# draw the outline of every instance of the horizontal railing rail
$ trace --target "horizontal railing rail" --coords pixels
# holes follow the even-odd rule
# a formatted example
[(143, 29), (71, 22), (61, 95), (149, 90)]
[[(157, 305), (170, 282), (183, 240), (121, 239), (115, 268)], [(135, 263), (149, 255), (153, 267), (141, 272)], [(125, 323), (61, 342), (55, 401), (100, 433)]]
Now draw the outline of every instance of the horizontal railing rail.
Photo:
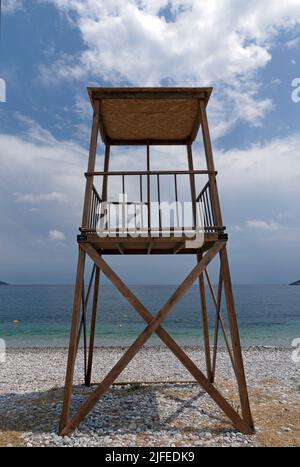
[(85, 175), (86, 177), (93, 176), (116, 176), (145, 175), (201, 175), (209, 175), (213, 174), (217, 175), (218, 171), (196, 170), (181, 170), (175, 171), (164, 170), (162, 171), (114, 171), (86, 172)]

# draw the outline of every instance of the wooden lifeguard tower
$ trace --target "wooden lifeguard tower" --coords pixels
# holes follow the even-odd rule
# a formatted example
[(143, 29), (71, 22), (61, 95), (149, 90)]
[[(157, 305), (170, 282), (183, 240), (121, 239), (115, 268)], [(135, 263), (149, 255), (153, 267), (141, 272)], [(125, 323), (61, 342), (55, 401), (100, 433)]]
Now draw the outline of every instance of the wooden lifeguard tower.
[[(248, 434), (255, 432), (250, 409), (231, 281), (226, 245), (228, 239), (222, 219), (206, 110), (212, 88), (89, 88), (88, 92), (93, 109), (93, 117), (82, 221), (78, 242), (79, 251), (63, 406), (60, 423), (60, 434), (65, 435), (70, 434), (90, 411), (98, 400), (110, 387), (152, 334), (156, 333), (228, 417), (236, 429)], [(102, 381), (86, 400), (75, 415), (70, 415), (74, 367), (80, 335), (83, 329), (84, 339), (84, 351), (85, 385), (90, 386), (91, 379), (100, 272), (105, 275), (145, 321), (146, 327)], [(103, 258), (107, 255), (130, 255), (134, 254), (152, 255), (157, 254), (192, 254), (196, 259), (196, 265), (154, 317)], [(162, 326), (163, 321), (175, 305), (196, 281), (200, 288), (206, 370), (206, 375), (201, 371)], [(240, 413), (234, 409), (214, 385), (215, 376), (219, 329), (222, 330), (235, 375), (240, 399)], [(145, 171), (109, 171), (111, 146), (145, 145)], [(151, 171), (150, 149), (154, 145), (180, 145), (186, 158), (186, 170)], [(169, 225), (163, 224), (161, 189), (167, 177), (173, 181), (172, 195), (176, 213)], [(191, 204), (192, 217), (188, 226), (177, 209), (181, 202), (178, 187), (180, 177), (186, 177)], [(192, 145), (201, 127), (204, 152), (203, 162), (204, 170), (194, 170)], [(210, 344), (210, 339), (206, 297), (206, 281), (209, 288), (216, 311), (214, 322), (214, 337)], [(206, 266), (216, 257), (221, 261), (218, 286), (216, 292)], [(95, 172), (98, 132), (105, 146), (104, 167), (102, 172)], [(116, 177), (120, 178), (121, 198), (111, 200), (109, 187)], [(133, 179), (138, 180), (138, 199), (129, 200), (126, 196), (127, 187)], [(86, 294), (84, 286), (85, 261), (87, 257), (92, 261), (93, 267)], [(89, 345), (87, 341), (87, 303), (93, 289)], [(228, 336), (221, 312), (221, 298), (224, 290), (229, 330)], [(197, 189), (197, 181), (199, 177), (205, 178), (203, 185)], [(130, 223), (128, 213), (129, 206), (131, 210)]]

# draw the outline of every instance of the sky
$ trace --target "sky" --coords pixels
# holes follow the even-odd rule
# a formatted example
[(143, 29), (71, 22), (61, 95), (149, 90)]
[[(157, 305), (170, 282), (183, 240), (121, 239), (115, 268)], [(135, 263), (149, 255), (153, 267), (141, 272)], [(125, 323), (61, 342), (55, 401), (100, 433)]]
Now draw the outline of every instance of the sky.
[[(82, 202), (92, 114), (86, 90), (86, 86), (214, 86), (208, 109), (223, 217), (229, 236), (229, 256), (234, 283), (283, 284), (300, 278), (300, 16), (300, 0), (251, 0), (170, 0), (2, 0), (2, 19), (0, 57), (0, 279), (12, 283), (72, 284), (74, 279), (77, 253), (76, 237), (81, 218)], [(130, 283), (177, 283), (195, 263), (194, 257), (115, 257), (108, 260)], [(155, 162), (162, 168), (185, 168), (186, 156), (180, 148), (170, 152), (165, 148), (155, 148)], [(141, 147), (142, 157), (126, 149), (112, 153), (112, 167), (121, 169), (141, 164), (144, 154)], [(201, 144), (196, 142), (194, 153), (199, 168), (205, 168)], [(103, 145), (98, 150), (97, 165), (99, 171), (103, 166)], [(6, 98), (4, 102), (4, 82), (6, 86)]]

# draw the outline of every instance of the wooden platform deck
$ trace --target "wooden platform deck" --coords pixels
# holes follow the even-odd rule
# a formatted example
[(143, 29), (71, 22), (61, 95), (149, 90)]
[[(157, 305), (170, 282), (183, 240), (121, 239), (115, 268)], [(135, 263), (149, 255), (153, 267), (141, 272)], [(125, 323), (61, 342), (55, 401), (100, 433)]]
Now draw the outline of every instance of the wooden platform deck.
[(219, 239), (226, 240), (227, 236), (225, 233), (209, 232), (200, 237), (195, 235), (192, 237), (186, 236), (174, 237), (176, 236), (166, 237), (156, 237), (152, 236), (132, 238), (134, 237), (107, 237), (101, 238), (95, 233), (90, 233), (78, 236), (78, 242), (90, 243), (95, 249), (105, 255), (136, 255), (140, 254), (144, 255), (167, 254), (189, 254), (206, 251)]

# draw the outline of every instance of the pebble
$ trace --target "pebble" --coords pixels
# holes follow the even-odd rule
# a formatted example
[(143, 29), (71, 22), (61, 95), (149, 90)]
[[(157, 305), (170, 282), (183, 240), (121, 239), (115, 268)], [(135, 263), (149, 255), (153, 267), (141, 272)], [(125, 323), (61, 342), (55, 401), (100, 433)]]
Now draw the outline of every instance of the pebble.
[[(220, 420), (224, 424), (224, 416), (210, 398), (193, 380), (189, 374), (164, 347), (145, 347), (135, 358), (122, 374), (122, 381), (165, 381), (166, 384), (149, 385), (145, 384), (135, 390), (132, 385), (115, 386), (100, 399), (89, 416), (81, 424), (72, 436), (62, 437), (57, 434), (62, 402), (62, 393), (67, 355), (67, 349), (8, 349), (7, 365), (0, 365), (0, 418), (4, 415), (10, 419), (11, 431), (18, 431), (16, 424), (20, 423), (21, 438), (27, 447), (38, 446), (156, 446), (166, 447), (173, 446), (256, 446), (256, 437), (239, 434), (228, 424), (221, 430), (213, 430)], [(263, 348), (248, 348), (244, 351), (247, 377), (250, 385), (259, 387), (259, 379), (268, 378), (280, 382), (281, 400), (283, 405), (287, 405), (289, 390), (295, 389), (300, 380), (299, 373), (299, 365), (294, 364), (290, 357), (290, 349)], [(95, 350), (93, 374), (99, 382), (122, 355), (124, 348), (110, 347)], [(77, 409), (93, 389), (82, 386), (83, 362), (82, 354), (80, 350), (74, 376), (73, 408)], [(227, 354), (221, 349), (217, 362), (217, 374), (228, 381), (234, 377)], [(203, 369), (204, 351), (191, 347), (186, 349), (191, 358)], [(277, 429), (283, 432), (291, 432), (291, 428), (279, 425)], [(229, 391), (224, 387), (224, 394)]]

